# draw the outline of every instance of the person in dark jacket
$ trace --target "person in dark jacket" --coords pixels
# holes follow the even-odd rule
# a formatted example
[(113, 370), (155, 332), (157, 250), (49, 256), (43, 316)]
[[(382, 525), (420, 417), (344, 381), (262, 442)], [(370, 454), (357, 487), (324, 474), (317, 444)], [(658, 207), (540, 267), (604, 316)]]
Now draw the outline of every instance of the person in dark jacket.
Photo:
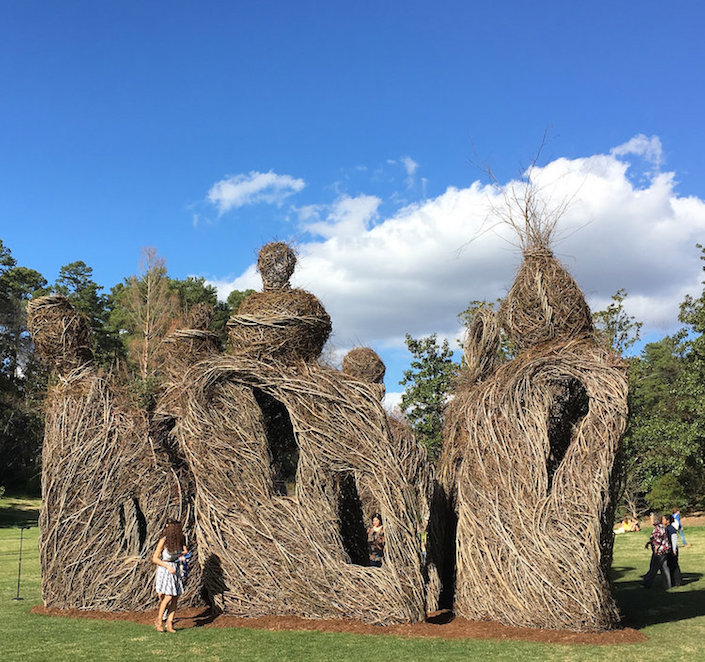
[(671, 589), (671, 577), (668, 562), (668, 556), (671, 551), (671, 546), (666, 528), (662, 523), (662, 518), (652, 513), (652, 522), (654, 526), (652, 533), (648, 542), (646, 543), (645, 548), (651, 547), (652, 551), (652, 557), (649, 571), (644, 577), (642, 583), (644, 587), (650, 588), (655, 578), (660, 570), (663, 578), (664, 588)]
[(678, 549), (678, 537), (677, 530), (674, 525), (674, 519), (673, 515), (668, 515), (664, 514), (662, 518), (662, 524), (666, 527), (666, 531), (668, 536), (671, 548), (668, 557), (668, 565), (671, 577), (672, 586), (678, 586), (682, 585), (682, 574), (679, 566)]

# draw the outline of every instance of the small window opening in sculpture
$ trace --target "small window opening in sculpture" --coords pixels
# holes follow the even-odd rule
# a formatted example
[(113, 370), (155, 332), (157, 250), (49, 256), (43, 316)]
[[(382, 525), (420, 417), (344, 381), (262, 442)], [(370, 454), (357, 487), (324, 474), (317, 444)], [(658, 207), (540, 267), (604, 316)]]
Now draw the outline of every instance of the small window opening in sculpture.
[(265, 427), (265, 432), (270, 452), (274, 493), (281, 496), (295, 496), (296, 490), (296, 477), (299, 459), (299, 451), (289, 414), (284, 404), (259, 389), (254, 388), (253, 393), (262, 413)]
[(120, 528), (123, 533), (122, 548), (131, 554), (138, 554), (144, 551), (147, 535), (147, 522), (136, 497), (132, 496), (129, 501), (119, 505), (118, 514)]
[(140, 506), (138, 499), (133, 496), (132, 499), (134, 509), (138, 538), (138, 549), (140, 553), (144, 551), (147, 535), (147, 523), (146, 518)]
[(362, 506), (354, 476), (352, 472), (340, 472), (335, 475), (335, 488), (337, 499), (336, 503), (339, 526), (339, 531), (344, 550), (353, 565), (369, 566), (369, 557), (366, 528), (364, 523)]
[(579, 380), (572, 378), (560, 384), (548, 417), (548, 428), (549, 452), (547, 460), (548, 493), (551, 490), (554, 476), (563, 459), (570, 445), (575, 427), (588, 412), (589, 400), (587, 393), (583, 385)]
[(128, 550), (128, 540), (126, 528), (126, 522), (124, 505), (120, 504), (118, 509), (119, 527), (122, 532), (123, 532), (122, 545), (123, 550)]

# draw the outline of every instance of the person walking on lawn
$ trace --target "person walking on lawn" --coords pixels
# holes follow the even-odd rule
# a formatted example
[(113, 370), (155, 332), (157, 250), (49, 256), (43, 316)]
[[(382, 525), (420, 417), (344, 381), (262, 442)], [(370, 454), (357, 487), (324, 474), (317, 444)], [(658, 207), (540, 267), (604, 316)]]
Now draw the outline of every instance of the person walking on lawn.
[(652, 513), (652, 522), (654, 527), (649, 540), (646, 544), (645, 548), (651, 547), (652, 551), (652, 555), (650, 569), (644, 577), (642, 583), (644, 587), (650, 588), (655, 578), (659, 571), (661, 572), (664, 584), (664, 588), (669, 589), (672, 587), (669, 565), (669, 555), (671, 552), (671, 546), (666, 528), (662, 523), (663, 518)]

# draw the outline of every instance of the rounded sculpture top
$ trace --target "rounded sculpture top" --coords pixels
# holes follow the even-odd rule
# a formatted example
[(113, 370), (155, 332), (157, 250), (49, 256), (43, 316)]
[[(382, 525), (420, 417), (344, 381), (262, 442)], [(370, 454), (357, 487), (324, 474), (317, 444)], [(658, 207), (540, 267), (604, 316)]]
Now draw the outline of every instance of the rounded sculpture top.
[(227, 324), (232, 352), (258, 357), (260, 359), (292, 360), (300, 358), (308, 361), (317, 359), (331, 332), (330, 318), (319, 300), (311, 293), (301, 289), (291, 289), (289, 281), (296, 264), (296, 255), (292, 248), (283, 242), (269, 242), (259, 251), (258, 266), (263, 282), (263, 292), (253, 292), (243, 300), (236, 313)]
[(376, 352), (370, 348), (364, 347), (351, 349), (343, 358), (342, 367), (343, 373), (361, 381), (377, 384), (382, 383), (386, 369), (385, 364)]
[(287, 244), (283, 242), (271, 242), (264, 245), (259, 252), (257, 266), (262, 279), (264, 291), (290, 289), (289, 281), (294, 271), (297, 259), (294, 250)]
[(524, 259), (510, 291), (501, 305), (499, 313), (500, 323), (512, 341), (522, 350), (551, 340), (575, 338), (591, 333), (593, 329), (591, 313), (584, 296), (574, 279), (548, 249), (524, 251)]
[(32, 336), (36, 352), (42, 361), (50, 365), (53, 364), (59, 373), (64, 373), (91, 362), (93, 357), (92, 346), (92, 333), (85, 317), (79, 313), (63, 295), (53, 294), (32, 300), (28, 303), (28, 328)]
[(364, 347), (351, 349), (343, 358), (342, 367), (342, 373), (347, 376), (355, 380), (367, 383), (372, 391), (381, 402), (385, 395), (385, 388), (383, 382), (386, 368), (384, 363), (377, 353), (370, 348)]

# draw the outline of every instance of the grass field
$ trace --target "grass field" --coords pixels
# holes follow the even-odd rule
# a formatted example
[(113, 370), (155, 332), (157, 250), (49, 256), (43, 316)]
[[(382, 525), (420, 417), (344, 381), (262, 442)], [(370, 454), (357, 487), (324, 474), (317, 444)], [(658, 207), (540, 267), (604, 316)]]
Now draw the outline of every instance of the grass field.
[[(624, 662), (654, 660), (705, 660), (705, 527), (691, 527), (685, 531), (692, 548), (682, 551), (681, 564), (686, 584), (667, 593), (657, 587), (648, 591), (638, 585), (640, 576), (648, 568), (649, 555), (643, 548), (649, 532), (617, 536), (614, 569), (616, 595), (629, 626), (637, 628), (649, 638), (643, 643), (606, 646), (541, 644), (517, 641), (412, 639), (398, 637), (306, 632), (274, 632), (250, 629), (193, 628), (173, 635), (163, 635), (146, 626), (131, 623), (49, 617), (29, 613), (31, 607), (41, 603), (36, 520), (38, 500), (0, 497), (0, 659), (12, 661), (92, 660), (136, 660), (154, 656), (160, 658), (222, 661), (231, 660), (304, 660), (313, 662), (327, 660), (431, 660), (436, 661), (481, 659), (522, 661), (527, 660), (603, 660)], [(35, 522), (34, 527), (24, 532), (20, 601), (16, 601), (20, 534), (19, 524)]]

